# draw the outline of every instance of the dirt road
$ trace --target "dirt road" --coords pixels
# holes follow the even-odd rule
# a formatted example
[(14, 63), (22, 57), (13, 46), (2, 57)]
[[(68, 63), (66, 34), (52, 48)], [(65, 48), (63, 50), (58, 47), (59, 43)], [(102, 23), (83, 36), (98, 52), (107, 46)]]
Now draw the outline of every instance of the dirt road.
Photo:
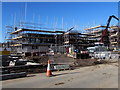
[(23, 78), (8, 80), (2, 81), (3, 87), (4, 88), (118, 88), (118, 65), (117, 63), (113, 63), (111, 64), (104, 64), (93, 66), (84, 67), (80, 67), (74, 70), (69, 70), (63, 71), (51, 72), (56, 76), (50, 77), (46, 77), (46, 73), (41, 73), (32, 75), (32, 74), (27, 77)]

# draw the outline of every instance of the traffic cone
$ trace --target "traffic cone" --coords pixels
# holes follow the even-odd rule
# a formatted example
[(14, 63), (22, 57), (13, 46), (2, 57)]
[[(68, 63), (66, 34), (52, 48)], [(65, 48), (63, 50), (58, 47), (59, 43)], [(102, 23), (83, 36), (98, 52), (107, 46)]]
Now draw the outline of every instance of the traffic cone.
[(50, 67), (50, 60), (48, 60), (48, 63), (46, 76), (48, 76), (48, 77), (52, 76), (52, 73)]

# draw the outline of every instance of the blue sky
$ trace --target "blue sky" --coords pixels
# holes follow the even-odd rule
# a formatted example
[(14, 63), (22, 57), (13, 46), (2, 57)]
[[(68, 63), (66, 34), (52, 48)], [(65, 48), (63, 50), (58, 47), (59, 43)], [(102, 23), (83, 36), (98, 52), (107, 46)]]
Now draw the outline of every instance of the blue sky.
[[(83, 29), (86, 28), (97, 25), (106, 25), (108, 17), (111, 15), (119, 16), (118, 15), (118, 3), (116, 2), (28, 2), (26, 5), (27, 5), (26, 12), (26, 21), (29, 22), (39, 23), (44, 24), (43, 27), (47, 27), (51, 28), (55, 27), (60, 28), (62, 27), (62, 21), (63, 23), (64, 31), (74, 26), (79, 32), (83, 32)], [(2, 42), (4, 41), (5, 31), (5, 25), (10, 25), (14, 24), (14, 22), (24, 21), (25, 20), (25, 3), (23, 2), (3, 2), (2, 5), (2, 36), (3, 34), (2, 40), (0, 37), (0, 42)], [(117, 21), (113, 19), (111, 23), (111, 25), (117, 23)]]

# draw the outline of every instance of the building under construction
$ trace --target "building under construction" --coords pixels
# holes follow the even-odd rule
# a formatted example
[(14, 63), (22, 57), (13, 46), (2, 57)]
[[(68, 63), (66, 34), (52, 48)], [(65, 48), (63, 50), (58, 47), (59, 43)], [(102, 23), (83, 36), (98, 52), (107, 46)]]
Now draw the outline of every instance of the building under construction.
[(59, 31), (49, 31), (41, 30), (25, 29), (16, 29), (18, 30), (14, 30), (16, 31), (9, 33), (16, 36), (15, 37), (11, 39), (12, 41), (11, 47), (14, 47), (14, 49), (13, 49), (15, 53), (21, 53), (26, 55), (30, 55), (31, 57), (31, 54), (36, 55), (37, 55), (48, 52), (49, 49), (51, 45), (58, 44), (62, 44), (63, 42), (62, 37), (59, 36), (63, 33), (65, 32)]
[[(91, 36), (87, 38), (92, 38), (94, 40), (94, 44), (96, 42), (100, 42), (101, 38), (101, 37), (106, 26), (99, 25), (97, 26), (84, 29), (86, 30), (86, 34), (93, 34), (95, 36)], [(107, 44), (105, 43), (104, 43), (105, 45)]]
[(110, 45), (111, 49), (114, 49), (115, 50), (120, 47), (120, 38), (119, 27), (117, 26), (111, 26), (110, 29), (110, 37), (109, 35), (110, 41)]
[[(55, 52), (60, 52), (65, 53), (68, 48), (74, 47), (74, 49), (78, 49), (81, 50), (91, 46), (94, 46), (94, 40), (87, 37), (92, 36), (94, 35), (86, 34), (82, 34), (78, 32), (73, 32), (76, 30), (73, 30), (71, 29), (66, 32), (59, 30), (50, 30), (30, 28), (25, 27), (19, 28), (21, 27), (15, 27), (13, 31), (10, 32), (10, 34), (12, 37), (7, 40), (10, 40), (10, 45), (12, 49), (12, 52), (18, 54), (22, 54), (26, 56), (38, 56), (42, 54), (46, 54), (51, 49)], [(72, 32), (70, 31), (72, 30)]]
[[(109, 43), (109, 48), (111, 49), (115, 49), (116, 50), (120, 44), (118, 43), (120, 43), (119, 38), (120, 34), (119, 36), (119, 30), (118, 26), (111, 26), (111, 28), (110, 26), (108, 30), (109, 34), (108, 36), (109, 38), (105, 40), (107, 41), (104, 41), (104, 45), (108, 45)], [(93, 38), (94, 39), (94, 43), (97, 42), (102, 42), (100, 41), (104, 30), (105, 30), (106, 26), (102, 26), (100, 25), (98, 26), (97, 26), (85, 29), (86, 30), (86, 34), (92, 34), (95, 36), (89, 36), (89, 38)]]
[(80, 51), (86, 49), (88, 48), (86, 47), (90, 47), (94, 46), (95, 42), (100, 42), (104, 43), (104, 45), (111, 49), (117, 49), (120, 45), (119, 37), (120, 35), (119, 31), (118, 26), (115, 26), (109, 27), (109, 24), (112, 17), (118, 20), (114, 15), (113, 15), (109, 17), (108, 21), (107, 26), (103, 26), (101, 25), (85, 29), (86, 33), (79, 33), (74, 30), (73, 31), (74, 27), (66, 31), (66, 32), (59, 29), (57, 30), (52, 29), (48, 30), (45, 30), (49, 28), (44, 28), (38, 27), (40, 28), (34, 26), (39, 24), (32, 25), (30, 22), (29, 26), (25, 26), (26, 24), (27, 23), (23, 23), (18, 26), (14, 27), (14, 31), (11, 31), (10, 34), (12, 37), (7, 40), (11, 40), (10, 43), (11, 48), (14, 48), (11, 50), (15, 53), (18, 53), (23, 54), (26, 56), (38, 56), (44, 53), (45, 54), (51, 50), (51, 49), (55, 52), (69, 53), (69, 51), (72, 52), (74, 52), (74, 50), (78, 50)]
[(85, 50), (87, 47), (94, 46), (94, 40), (87, 38), (90, 36), (94, 36), (90, 34), (83, 34), (76, 32), (66, 32), (64, 35), (64, 46), (68, 47), (66, 48), (74, 47), (74, 50), (78, 49), (79, 50)]

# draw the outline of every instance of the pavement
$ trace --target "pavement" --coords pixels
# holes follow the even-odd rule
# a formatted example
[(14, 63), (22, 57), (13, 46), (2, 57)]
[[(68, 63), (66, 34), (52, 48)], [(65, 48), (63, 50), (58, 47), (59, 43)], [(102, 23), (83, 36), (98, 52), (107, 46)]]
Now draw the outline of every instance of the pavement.
[(48, 77), (47, 78), (46, 73), (30, 74), (26, 77), (17, 79), (14, 79), (2, 81), (2, 88), (118, 88), (118, 63), (111, 63), (109, 64), (101, 64), (93, 66), (81, 67), (76, 68), (78, 69), (71, 70), (59, 71), (53, 72), (52, 71), (53, 75), (52, 77)]

